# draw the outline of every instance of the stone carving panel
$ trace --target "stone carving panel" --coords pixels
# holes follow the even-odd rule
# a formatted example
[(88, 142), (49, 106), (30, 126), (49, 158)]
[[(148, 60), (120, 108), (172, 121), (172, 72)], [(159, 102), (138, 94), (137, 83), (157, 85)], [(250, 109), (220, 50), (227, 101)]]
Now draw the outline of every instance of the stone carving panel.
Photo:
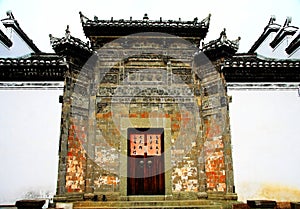
[(125, 78), (124, 83), (140, 85), (150, 85), (157, 84), (161, 85), (166, 84), (167, 80), (167, 74), (165, 70), (157, 69), (158, 70), (144, 69), (127, 69), (125, 70), (125, 74), (126, 80)]
[(138, 97), (149, 96), (170, 97), (194, 97), (194, 93), (195, 89), (184, 86), (184, 87), (177, 86), (176, 88), (171, 86), (161, 86), (155, 87), (139, 86), (135, 86), (125, 85), (127, 86), (109, 87), (100, 87), (98, 91), (98, 96), (103, 97)]

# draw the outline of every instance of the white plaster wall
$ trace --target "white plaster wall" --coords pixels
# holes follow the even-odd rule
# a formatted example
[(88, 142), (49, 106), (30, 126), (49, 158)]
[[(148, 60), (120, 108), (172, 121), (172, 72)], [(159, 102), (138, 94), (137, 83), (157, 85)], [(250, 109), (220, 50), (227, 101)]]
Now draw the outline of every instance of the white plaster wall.
[(230, 111), (232, 134), (233, 157), (235, 180), (236, 190), (239, 196), (239, 200), (245, 201), (248, 199), (273, 199), (279, 201), (300, 201), (300, 168), (299, 164), (300, 154), (299, 148), (300, 142), (300, 131), (299, 127), (300, 111), (300, 98), (296, 90), (294, 91), (229, 91), (229, 94), (233, 96), (233, 101), (230, 105)]
[(0, 90), (0, 183), (0, 204), (14, 204), (16, 200), (24, 198), (26, 193), (32, 191), (42, 197), (46, 192), (55, 193), (57, 177), (58, 153), (58, 148), (60, 128), (61, 108), (59, 101), (59, 96), (63, 91), (53, 90), (48, 91), (44, 90)]

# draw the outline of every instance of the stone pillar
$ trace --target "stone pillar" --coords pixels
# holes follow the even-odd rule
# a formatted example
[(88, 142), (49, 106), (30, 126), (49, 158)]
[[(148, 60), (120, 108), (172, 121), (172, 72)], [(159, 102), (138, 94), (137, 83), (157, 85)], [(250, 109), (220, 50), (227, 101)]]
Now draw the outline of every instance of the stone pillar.
[(95, 149), (95, 141), (96, 121), (96, 108), (95, 110), (96, 102), (96, 97), (95, 93), (93, 89), (90, 90), (93, 91), (89, 93), (91, 93), (89, 101), (88, 125), (88, 130), (87, 149), (87, 159), (86, 178), (86, 193), (93, 193), (94, 191), (94, 167), (95, 161), (94, 163)]
[[(224, 102), (226, 105), (226, 109), (224, 109), (225, 113), (224, 112), (225, 118), (225, 128), (223, 136), (224, 150), (224, 154), (225, 160), (224, 158), (225, 163), (226, 175), (226, 192), (225, 199), (228, 199), (237, 200), (237, 195), (235, 192), (234, 178), (233, 167), (232, 153), (231, 134), (230, 124), (229, 109), (229, 98), (227, 94), (227, 88), (225, 88)], [(223, 76), (222, 78), (223, 82), (225, 87), (226, 86), (226, 82)]]
[(204, 142), (204, 138), (202, 134), (203, 126), (201, 125), (199, 133), (200, 133), (198, 137), (198, 151), (199, 149), (198, 156), (198, 170), (199, 186), (198, 191), (199, 189), (198, 198), (207, 198), (207, 186), (205, 168), (205, 161)]
[(57, 184), (56, 195), (62, 195), (66, 193), (66, 159), (68, 151), (68, 132), (69, 128), (70, 100), (70, 96), (71, 80), (69, 72), (67, 72), (66, 75), (64, 83), (64, 89), (62, 107), (61, 123), (59, 149), (59, 156), (58, 175)]

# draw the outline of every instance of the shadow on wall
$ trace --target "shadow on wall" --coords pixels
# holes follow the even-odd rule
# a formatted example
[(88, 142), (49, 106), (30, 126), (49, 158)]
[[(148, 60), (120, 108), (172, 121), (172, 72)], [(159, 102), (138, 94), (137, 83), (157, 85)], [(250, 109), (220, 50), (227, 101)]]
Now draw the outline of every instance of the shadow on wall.
[(280, 201), (295, 202), (299, 202), (300, 200), (300, 188), (288, 186), (274, 184), (260, 183), (245, 183), (245, 182), (239, 185), (239, 191), (237, 191), (238, 195), (240, 201), (247, 202), (247, 200), (255, 199), (259, 199), (274, 200), (278, 202)]

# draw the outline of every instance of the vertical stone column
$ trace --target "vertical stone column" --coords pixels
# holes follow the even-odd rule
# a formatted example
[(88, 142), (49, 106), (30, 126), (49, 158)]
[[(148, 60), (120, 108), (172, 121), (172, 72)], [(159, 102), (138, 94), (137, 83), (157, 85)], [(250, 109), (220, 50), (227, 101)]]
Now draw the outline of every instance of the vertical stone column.
[[(229, 185), (227, 179), (230, 178), (226, 175), (230, 175), (232, 168), (226, 166), (226, 159), (231, 158), (231, 145), (229, 140), (228, 142), (228, 136), (230, 140), (230, 133), (228, 117), (228, 106), (226, 90), (222, 78), (218, 72), (215, 70), (206, 76), (205, 80), (202, 84), (203, 86), (203, 90), (202, 111), (204, 123), (204, 137), (203, 144), (205, 169), (207, 190), (209, 198), (226, 199), (226, 196)], [(227, 157), (229, 153), (230, 157)]]
[(71, 80), (69, 72), (67, 72), (66, 75), (64, 83), (63, 101), (62, 104), (61, 126), (60, 140), (59, 145), (59, 155), (58, 174), (56, 194), (57, 195), (62, 195), (66, 193), (66, 159), (68, 151), (68, 134), (69, 126), (70, 104), (70, 98)]
[(199, 184), (198, 189), (198, 198), (207, 198), (207, 186), (205, 168), (205, 159), (204, 144), (205, 140), (204, 129), (204, 124), (203, 117), (201, 109), (202, 109), (202, 104), (203, 96), (201, 90), (201, 83), (198, 76), (194, 71), (193, 76), (194, 84), (195, 88), (195, 92), (194, 93), (197, 104), (199, 108), (200, 120), (200, 124), (198, 128), (197, 142), (198, 154), (198, 163), (197, 167), (198, 171), (198, 180)]
[[(229, 194), (235, 193), (234, 182), (233, 168), (232, 155), (231, 142), (231, 138), (230, 133), (227, 133), (224, 137), (224, 143), (225, 161), (226, 177), (226, 181), (227, 187), (226, 192)], [(234, 196), (236, 196), (235, 194)]]
[(91, 92), (92, 94), (91, 96), (90, 94), (89, 104), (88, 123), (88, 129), (87, 148), (87, 159), (86, 178), (86, 193), (93, 193), (94, 191), (94, 168), (95, 164), (94, 160), (95, 154), (95, 140), (96, 120), (96, 108), (95, 110), (96, 102), (96, 97), (95, 92)]
[(205, 161), (204, 142), (204, 137), (202, 134), (203, 126), (201, 125), (199, 133), (200, 133), (198, 137), (198, 151), (199, 149), (198, 156), (198, 170), (199, 186), (198, 190), (199, 190), (198, 198), (207, 198), (207, 186), (205, 168)]
[[(224, 113), (225, 117), (225, 128), (223, 137), (224, 149), (225, 157), (224, 162), (225, 160), (226, 178), (226, 186), (227, 184), (225, 199), (228, 199), (237, 200), (237, 195), (235, 192), (234, 178), (233, 167), (232, 153), (231, 136), (230, 122), (229, 109), (229, 98), (227, 94), (227, 88), (225, 88), (225, 95), (226, 99), (224, 97), (224, 99), (226, 103), (226, 109), (223, 110), (227, 113)], [(226, 82), (223, 76), (221, 75), (225, 87), (226, 87)]]
[(165, 159), (165, 198), (168, 199), (172, 199), (172, 173), (171, 154), (171, 130), (171, 120), (167, 118), (161, 118), (163, 119), (158, 119), (157, 127), (163, 127), (164, 129), (165, 138), (164, 142), (165, 152), (164, 151)]
[[(96, 165), (95, 160), (95, 152), (96, 130), (96, 124), (97, 124), (96, 120), (97, 106), (96, 97), (98, 89), (98, 86), (100, 82), (99, 79), (99, 75), (97, 70), (96, 70), (92, 72), (91, 71), (88, 88), (87, 90), (89, 99), (88, 98), (89, 105), (88, 103), (87, 135), (87, 143), (86, 147), (87, 151), (86, 155), (87, 155), (86, 169), (85, 186), (85, 192), (88, 193), (94, 193), (95, 186), (94, 188), (95, 168)], [(92, 70), (93, 69), (98, 66), (92, 66)], [(88, 72), (90, 70), (88, 69), (84, 69)]]

